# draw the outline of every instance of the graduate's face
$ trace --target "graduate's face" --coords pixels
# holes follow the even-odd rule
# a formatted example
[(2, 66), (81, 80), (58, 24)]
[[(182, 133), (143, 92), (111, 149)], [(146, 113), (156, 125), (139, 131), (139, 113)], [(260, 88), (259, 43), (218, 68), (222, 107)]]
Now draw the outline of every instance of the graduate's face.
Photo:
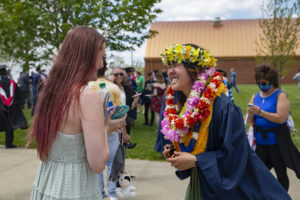
[(171, 86), (173, 90), (180, 91), (184, 93), (187, 97), (190, 92), (193, 82), (192, 78), (189, 75), (183, 64), (176, 64), (168, 66), (168, 77), (170, 78), (171, 82)]

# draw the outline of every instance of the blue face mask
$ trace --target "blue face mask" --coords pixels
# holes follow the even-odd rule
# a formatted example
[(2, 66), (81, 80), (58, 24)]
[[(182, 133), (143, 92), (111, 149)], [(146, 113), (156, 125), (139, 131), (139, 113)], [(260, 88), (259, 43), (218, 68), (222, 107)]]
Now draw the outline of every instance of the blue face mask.
[(266, 92), (272, 87), (271, 83), (270, 83), (266, 85), (260, 84), (259, 83), (259, 87), (262, 92)]

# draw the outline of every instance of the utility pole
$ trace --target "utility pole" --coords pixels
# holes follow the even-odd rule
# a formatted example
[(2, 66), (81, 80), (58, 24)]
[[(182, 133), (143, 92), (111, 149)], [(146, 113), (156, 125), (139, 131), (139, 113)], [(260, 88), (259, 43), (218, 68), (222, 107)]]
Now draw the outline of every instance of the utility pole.
[(133, 51), (131, 51), (131, 67), (133, 67)]

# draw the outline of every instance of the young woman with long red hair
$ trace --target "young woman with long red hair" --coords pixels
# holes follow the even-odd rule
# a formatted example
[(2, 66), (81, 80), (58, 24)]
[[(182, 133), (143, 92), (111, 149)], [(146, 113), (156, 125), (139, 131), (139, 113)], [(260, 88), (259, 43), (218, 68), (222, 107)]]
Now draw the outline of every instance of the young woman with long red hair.
[(38, 171), (31, 196), (31, 200), (46, 199), (87, 199), (102, 199), (101, 193), (98, 181), (97, 174), (103, 170), (107, 161), (109, 155), (109, 151), (106, 133), (112, 132), (118, 129), (121, 125), (124, 119), (112, 121), (110, 117), (104, 118), (101, 96), (93, 90), (87, 87), (87, 82), (97, 79), (97, 70), (103, 67), (103, 57), (105, 53), (105, 45), (104, 38), (99, 32), (92, 28), (83, 26), (78, 26), (69, 32), (61, 45), (45, 86), (39, 98), (28, 145), (35, 139), (38, 155), (42, 162)]

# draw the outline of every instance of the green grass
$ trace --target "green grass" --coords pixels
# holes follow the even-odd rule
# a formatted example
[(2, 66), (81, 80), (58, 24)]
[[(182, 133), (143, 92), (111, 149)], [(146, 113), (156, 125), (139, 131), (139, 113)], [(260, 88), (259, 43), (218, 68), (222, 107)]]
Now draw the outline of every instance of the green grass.
[[(140, 159), (155, 160), (163, 160), (163, 159), (160, 153), (154, 151), (154, 148), (157, 134), (156, 131), (155, 126), (151, 127), (146, 126), (146, 127), (143, 126), (144, 120), (143, 114), (138, 113), (138, 118), (135, 122), (135, 126), (131, 130), (131, 142), (136, 142), (139, 144), (133, 149), (129, 149), (126, 153), (128, 158)], [(295, 136), (292, 137), (293, 140), (298, 149), (300, 150), (300, 97), (297, 85), (283, 85), (282, 90), (287, 93), (291, 104), (291, 111), (295, 124), (295, 126), (298, 131)], [(240, 92), (238, 95), (234, 90), (235, 103), (241, 108), (243, 115), (245, 114), (247, 108), (247, 104), (253, 94), (259, 91), (258, 87), (255, 85), (238, 85)], [(14, 143), (20, 147), (24, 147), (26, 143), (27, 139), (25, 138), (28, 133), (29, 129), (25, 130), (19, 129), (15, 131), (15, 138)], [(24, 112), (27, 119), (30, 124), (32, 119), (30, 115), (31, 110), (25, 109)], [(5, 133), (0, 131), (0, 144), (4, 144)], [(34, 148), (34, 145), (30, 146)]]

